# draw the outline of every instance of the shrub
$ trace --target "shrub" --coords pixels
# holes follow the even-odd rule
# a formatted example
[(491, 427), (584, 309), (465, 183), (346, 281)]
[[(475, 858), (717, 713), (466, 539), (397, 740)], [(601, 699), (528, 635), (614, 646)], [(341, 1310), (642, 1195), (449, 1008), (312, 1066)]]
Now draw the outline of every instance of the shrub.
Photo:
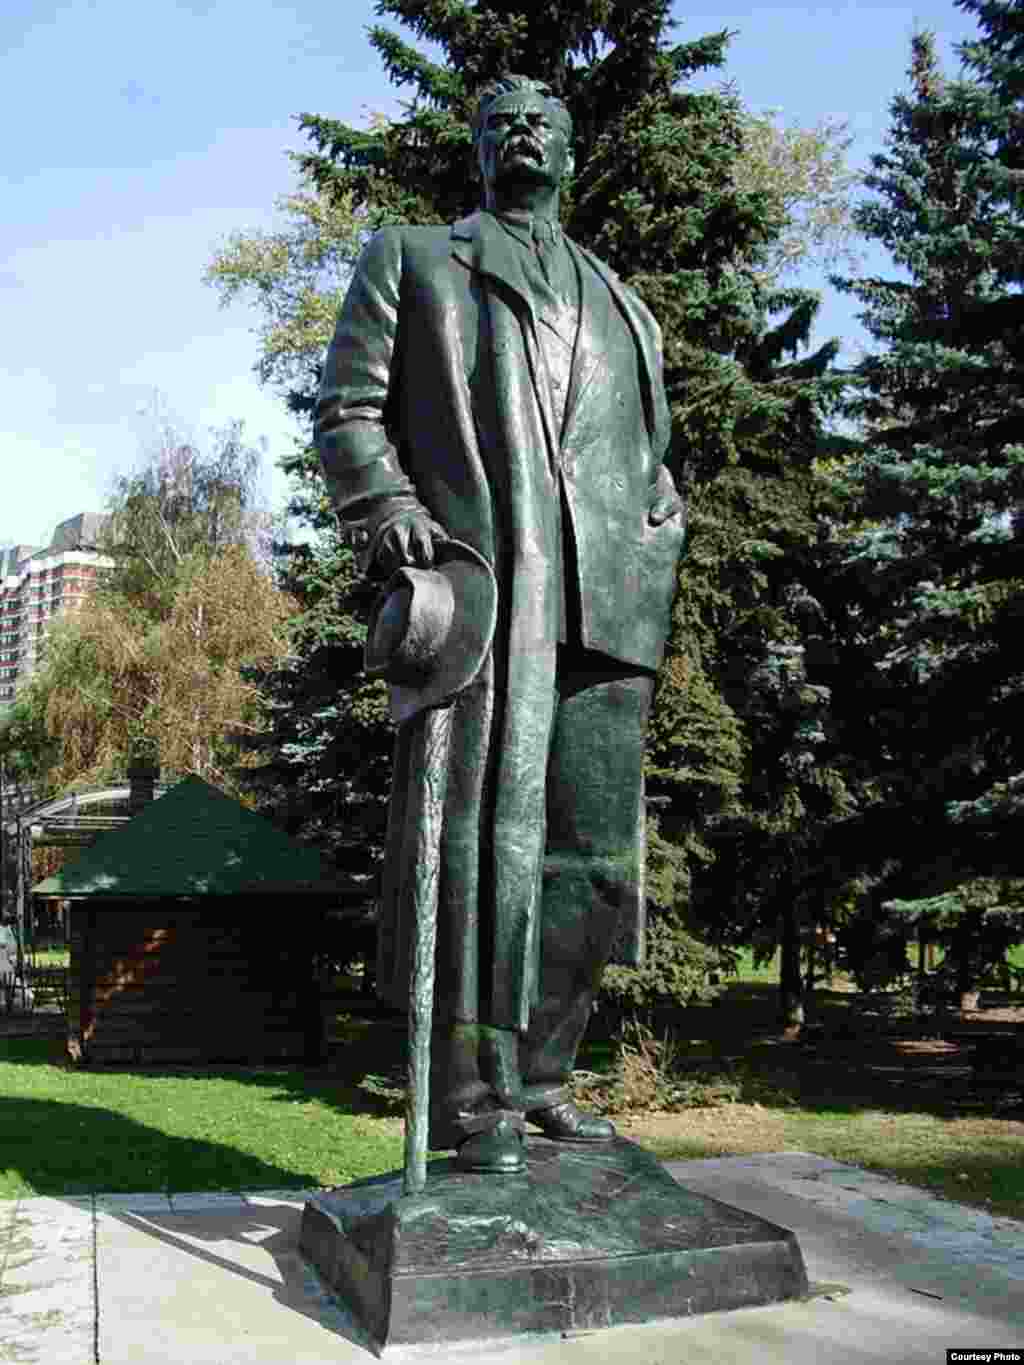
[(666, 1031), (659, 1040), (642, 1018), (635, 1016), (623, 1022), (618, 1039), (616, 1060), (610, 1073), (604, 1076), (589, 1072), (574, 1072), (572, 1084), (573, 1098), (585, 1107), (601, 1113), (615, 1115), (657, 1112), (678, 1112), (695, 1108), (717, 1108), (736, 1103), (761, 1104), (774, 1107), (794, 1105), (798, 1081), (794, 1075), (780, 1073), (767, 1077), (726, 1061), (690, 1066), (677, 1040)]

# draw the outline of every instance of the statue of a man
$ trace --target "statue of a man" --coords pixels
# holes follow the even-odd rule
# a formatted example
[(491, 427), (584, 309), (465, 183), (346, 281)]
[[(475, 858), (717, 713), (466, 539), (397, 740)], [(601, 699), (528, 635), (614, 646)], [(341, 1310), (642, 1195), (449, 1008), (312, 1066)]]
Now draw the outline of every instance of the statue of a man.
[[(603, 263), (562, 233), (558, 196), (573, 132), (568, 109), (541, 83), (513, 74), (482, 92), (473, 142), (484, 189), (483, 209), (451, 226), (385, 227), (373, 236), (357, 265), (326, 360), (316, 415), (316, 441), (336, 509), (368, 571), (386, 575), (403, 566), (429, 567), (437, 546), (450, 539), (471, 547), (492, 569), (498, 586), (497, 627), (483, 666), (452, 704), (448, 774), (438, 855), (438, 933), (430, 1119), (430, 1148), (454, 1148), (463, 1169), (501, 1173), (522, 1170), (524, 1119), (559, 1141), (608, 1142), (616, 1135), (611, 1123), (574, 1107), (566, 1088), (604, 967), (619, 933), (642, 953), (644, 834), (642, 755), (655, 674), (662, 657), (684, 534), (684, 506), (663, 462), (670, 436), (658, 325), (640, 299)], [(417, 728), (425, 719), (415, 714), (398, 727), (383, 895), (378, 988), (384, 998), (406, 1007), (412, 926), (400, 890), (415, 840)]]

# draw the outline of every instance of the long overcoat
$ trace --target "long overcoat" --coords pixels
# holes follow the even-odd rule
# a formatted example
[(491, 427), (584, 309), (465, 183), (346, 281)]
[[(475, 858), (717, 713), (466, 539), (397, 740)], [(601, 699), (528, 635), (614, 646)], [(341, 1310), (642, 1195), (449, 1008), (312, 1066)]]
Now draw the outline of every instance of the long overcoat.
[[(493, 566), (499, 585), (499, 619), (494, 648), (476, 684), (456, 702), (441, 865), (439, 983), (456, 1018), (524, 1029), (537, 994), (541, 881), (544, 846), (544, 766), (553, 714), (555, 649), (564, 615), (563, 567), (575, 575), (583, 646), (652, 671), (662, 659), (684, 530), (680, 514), (653, 528), (647, 517), (653, 502), (676, 491), (663, 462), (669, 439), (659, 327), (641, 300), (592, 254), (565, 238), (580, 284), (580, 319), (565, 404), (555, 405), (532, 292), (516, 246), (490, 215), (480, 212), (447, 227), (386, 227), (374, 234), (359, 260), (326, 359), (316, 416), (316, 442), (335, 507), (357, 546), (365, 546), (396, 511), (421, 506), (453, 537), (475, 547)], [(422, 806), (422, 726), (413, 718), (398, 733), (381, 924), (379, 990), (399, 1006), (408, 1003), (410, 850)], [(622, 926), (642, 956), (642, 870), (636, 869), (635, 923)], [(640, 829), (632, 858), (643, 861)]]

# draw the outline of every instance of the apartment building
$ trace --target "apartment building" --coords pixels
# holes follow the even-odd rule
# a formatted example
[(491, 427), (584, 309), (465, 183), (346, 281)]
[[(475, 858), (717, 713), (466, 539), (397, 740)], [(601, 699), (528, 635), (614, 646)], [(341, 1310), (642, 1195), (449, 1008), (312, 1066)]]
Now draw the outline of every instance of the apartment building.
[(13, 702), (17, 686), (31, 676), (37, 665), (39, 649), (51, 621), (68, 611), (75, 610), (101, 573), (114, 564), (98, 552), (97, 545), (103, 518), (97, 514), (81, 513), (57, 525), (47, 547), (19, 545), (0, 550), (0, 713)]

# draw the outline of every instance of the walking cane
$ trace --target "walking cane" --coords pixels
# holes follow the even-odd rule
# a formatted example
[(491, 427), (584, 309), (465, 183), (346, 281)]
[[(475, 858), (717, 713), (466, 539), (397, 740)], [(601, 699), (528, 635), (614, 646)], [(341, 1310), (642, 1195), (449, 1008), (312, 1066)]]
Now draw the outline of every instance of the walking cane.
[(408, 1083), (406, 1105), (403, 1195), (421, 1193), (425, 1187), (429, 1116), (430, 1052), (435, 972), (435, 951), (440, 862), (440, 844), (447, 784), (452, 704), (427, 710), (421, 720), (422, 761), (420, 766), (423, 800), (418, 828), (413, 880), (414, 931), (411, 969), (408, 1057)]
[(371, 610), (364, 659), (368, 674), (384, 676), (391, 685), (390, 710), (396, 725), (412, 724), (408, 772), (416, 775), (415, 846), (399, 877), (398, 893), (410, 914), (412, 925), (410, 976), (408, 1065), (403, 1194), (417, 1194), (425, 1188), (429, 1117), (430, 1051), (435, 973), (435, 951), (442, 839), (454, 698), (476, 678), (490, 648), (497, 620), (497, 586), (491, 566), (476, 549), (448, 538), (436, 546), (432, 571), (403, 567), (389, 579)]

